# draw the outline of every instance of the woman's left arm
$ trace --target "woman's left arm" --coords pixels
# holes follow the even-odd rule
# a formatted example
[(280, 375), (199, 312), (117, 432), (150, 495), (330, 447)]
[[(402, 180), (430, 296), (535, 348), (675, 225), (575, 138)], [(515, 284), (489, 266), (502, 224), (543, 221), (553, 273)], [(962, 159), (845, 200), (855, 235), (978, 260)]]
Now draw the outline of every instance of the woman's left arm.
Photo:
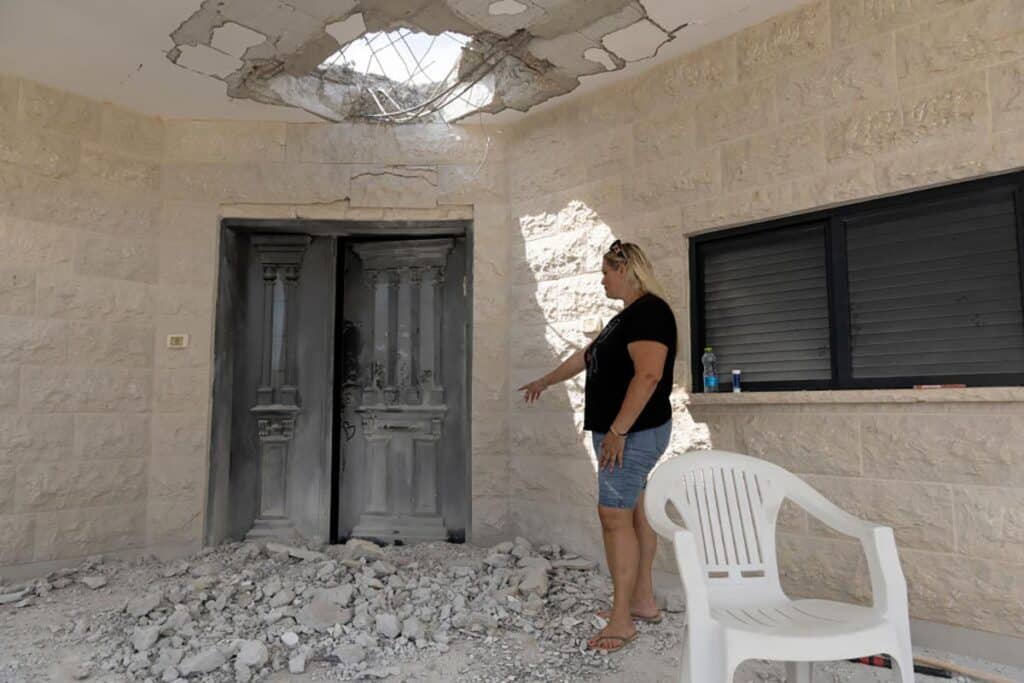
[(616, 463), (621, 467), (625, 439), (625, 435), (636, 421), (654, 392), (662, 376), (669, 347), (660, 342), (643, 340), (629, 343), (627, 348), (634, 365), (634, 375), (629, 385), (620, 410), (603, 440), (600, 467), (610, 466), (613, 470)]

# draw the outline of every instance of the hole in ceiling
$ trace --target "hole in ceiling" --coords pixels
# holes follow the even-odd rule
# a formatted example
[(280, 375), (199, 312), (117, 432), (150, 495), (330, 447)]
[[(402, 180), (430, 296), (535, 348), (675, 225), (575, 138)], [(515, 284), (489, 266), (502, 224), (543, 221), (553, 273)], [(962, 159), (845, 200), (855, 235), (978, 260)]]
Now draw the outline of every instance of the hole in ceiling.
[(587, 49), (584, 53), (584, 58), (602, 65), (608, 70), (616, 70), (616, 65), (610, 54), (607, 51), (600, 48), (593, 47)]
[(320, 66), (323, 71), (335, 67), (348, 68), (360, 73), (381, 76), (400, 84), (426, 85), (444, 82), (449, 76), (456, 72), (463, 48), (472, 38), (451, 31), (435, 36), (402, 28), (394, 31), (370, 33), (354, 40), (326, 59)]
[(493, 16), (506, 15), (514, 15), (523, 13), (528, 7), (516, 0), (499, 0), (490, 4), (489, 9), (489, 14)]
[(493, 99), (492, 79), (487, 78), (502, 53), (498, 50), (480, 53), (471, 36), (453, 32), (444, 32), (437, 35), (417, 32), (403, 27), (392, 31), (367, 33), (349, 42), (319, 65), (318, 72), (324, 82), (344, 83), (359, 88), (368, 106), (360, 115), (373, 119), (395, 123), (429, 120), (436, 116), (448, 121), (488, 105)]

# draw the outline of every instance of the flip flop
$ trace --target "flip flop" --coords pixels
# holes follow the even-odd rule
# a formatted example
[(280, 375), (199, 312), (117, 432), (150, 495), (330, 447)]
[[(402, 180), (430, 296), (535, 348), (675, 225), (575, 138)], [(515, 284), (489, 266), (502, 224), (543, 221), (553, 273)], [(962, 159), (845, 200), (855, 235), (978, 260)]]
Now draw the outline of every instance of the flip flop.
[(595, 636), (595, 640), (602, 641), (607, 640), (618, 641), (618, 645), (610, 648), (587, 645), (588, 649), (608, 654), (619, 651), (638, 638), (639, 632), (633, 632), (635, 633), (628, 637), (617, 636), (611, 635)]
[[(664, 615), (663, 611), (660, 610), (656, 616), (650, 617), (642, 615), (632, 614), (631, 612), (631, 617), (634, 621), (638, 621), (651, 624), (658, 624), (663, 621)], [(604, 616), (599, 612), (597, 616), (607, 621), (609, 617), (608, 616)]]

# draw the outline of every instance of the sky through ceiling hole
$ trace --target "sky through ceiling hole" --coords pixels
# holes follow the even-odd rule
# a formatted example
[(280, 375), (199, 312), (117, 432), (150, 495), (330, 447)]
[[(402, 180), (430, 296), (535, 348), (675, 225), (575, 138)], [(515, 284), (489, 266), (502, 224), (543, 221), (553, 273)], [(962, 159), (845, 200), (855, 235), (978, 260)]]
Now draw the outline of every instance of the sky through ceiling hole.
[(439, 35), (414, 32), (403, 27), (393, 31), (368, 33), (354, 40), (329, 57), (319, 66), (323, 69), (347, 65), (356, 72), (383, 76), (397, 83), (407, 83), (413, 85), (423, 85), (442, 82), (456, 72), (463, 48), (472, 38), (453, 32), (445, 32)]

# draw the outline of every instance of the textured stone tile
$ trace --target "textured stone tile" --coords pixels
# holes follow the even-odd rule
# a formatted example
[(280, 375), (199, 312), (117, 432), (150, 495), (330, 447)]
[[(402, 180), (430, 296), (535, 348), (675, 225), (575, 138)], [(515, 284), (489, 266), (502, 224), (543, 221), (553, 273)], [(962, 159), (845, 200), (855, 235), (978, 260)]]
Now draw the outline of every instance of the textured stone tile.
[(8, 216), (53, 225), (119, 236), (139, 237), (152, 235), (158, 224), (159, 200), (133, 194), (116, 195), (80, 188), (76, 183), (47, 178), (0, 161), (0, 210)]
[(582, 157), (585, 182), (594, 182), (609, 177), (618, 177), (624, 168), (630, 168), (633, 164), (632, 129), (627, 123), (608, 128), (597, 134), (582, 140)]
[(144, 324), (152, 323), (155, 299), (152, 287), (143, 283), (96, 278), (76, 277), (65, 271), (43, 271), (37, 277), (37, 314), (49, 317), (102, 321), (117, 323)]
[(221, 209), (217, 203), (167, 200), (162, 203), (159, 225), (159, 233), (161, 238), (187, 240), (210, 249), (211, 253), (216, 253), (220, 227)]
[(212, 287), (205, 287), (185, 285), (177, 286), (166, 285), (157, 287), (155, 292), (156, 308), (156, 314), (174, 317), (195, 318), (212, 318), (215, 304), (214, 299), (216, 293)]
[(11, 411), (17, 409), (20, 396), (20, 378), (19, 365), (0, 365), (0, 413)]
[(509, 177), (510, 199), (515, 202), (520, 202), (566, 190), (584, 182), (585, 170), (583, 157), (562, 140), (534, 157), (527, 157), (510, 162)]
[(102, 109), (100, 132), (100, 142), (109, 149), (119, 152), (154, 159), (164, 159), (165, 124), (161, 119), (132, 112), (107, 103)]
[(143, 459), (135, 458), (127, 460), (65, 461), (59, 462), (25, 463), (18, 466), (18, 488), (16, 494), (16, 507), (19, 512), (37, 512), (51, 510), (66, 510), (75, 508), (135, 503), (143, 501), (146, 496), (146, 464)]
[(165, 123), (166, 157), (168, 161), (179, 162), (234, 163), (242, 162), (285, 161), (286, 122), (257, 121), (184, 121), (170, 120)]
[(604, 558), (603, 545), (598, 516), (595, 507), (590, 505), (569, 505), (560, 503), (522, 500), (515, 497), (511, 498), (513, 526), (518, 534), (530, 539), (536, 545), (554, 543), (587, 557), (596, 558)]
[(29, 562), (33, 559), (34, 543), (34, 530), (35, 516), (29, 514), (25, 515), (3, 514), (0, 518), (0, 565), (10, 565)]
[(520, 499), (563, 503), (569, 505), (596, 506), (598, 493), (596, 465), (589, 454), (582, 452), (561, 458), (553, 458), (549, 455), (513, 451), (510, 458), (510, 489)]
[(591, 342), (591, 337), (584, 332), (581, 320), (549, 325), (538, 325), (526, 327), (518, 327), (510, 330), (511, 346), (509, 360), (510, 367), (536, 369), (534, 368), (554, 367), (572, 353)]
[(474, 495), (472, 501), (472, 519), (471, 540), (478, 544), (486, 544), (492, 541), (496, 542), (505, 539), (509, 533), (510, 525), (510, 503), (508, 498), (504, 496), (478, 496)]
[(163, 183), (162, 188), (165, 198), (172, 200), (207, 202), (287, 202), (300, 203), (337, 201), (345, 198), (350, 192), (350, 167), (342, 164), (251, 162), (221, 163), (205, 163), (177, 162), (164, 164), (162, 173)]
[(842, 540), (830, 540), (779, 532), (777, 542), (780, 578), (784, 591), (792, 597), (829, 599), (870, 605), (871, 591), (866, 560), (859, 543)]
[(209, 428), (206, 413), (158, 413), (153, 416), (152, 425), (152, 457), (154, 461), (166, 459), (187, 458), (195, 462), (202, 461), (209, 450)]
[(1024, 127), (1024, 60), (1000, 65), (988, 70), (989, 89), (991, 100), (993, 130), (998, 131)]
[[(288, 161), (320, 163), (371, 163), (379, 161), (391, 154), (398, 157), (398, 148), (395, 133), (396, 127), (371, 124), (313, 124), (287, 124), (286, 140), (287, 156)], [(402, 163), (402, 159), (394, 158), (395, 163)]]
[(104, 415), (80, 414), (74, 416), (74, 435), (73, 452), (76, 459), (86, 460), (99, 459), (117, 459), (122, 460), (146, 458), (150, 452), (150, 417), (146, 415)]
[(54, 266), (70, 264), (72, 260), (73, 248), (73, 235), (66, 229), (32, 221), (0, 217), (0, 242), (5, 246), (0, 252), (0, 263), (7, 265), (25, 267)]
[(204, 461), (194, 457), (182, 457), (178, 456), (151, 460), (148, 466), (148, 476), (147, 499), (150, 503), (156, 502), (179, 503), (191, 503), (195, 509), (201, 509), (201, 504), (206, 476), (205, 472)]
[(513, 489), (509, 477), (509, 461), (506, 456), (493, 456), (474, 457), (471, 464), (472, 472), (471, 492), (474, 498), (478, 496), (493, 496), (497, 497), (509, 495)]
[(777, 528), (779, 531), (791, 534), (799, 534), (806, 535), (808, 532), (809, 520), (809, 515), (801, 508), (789, 500), (784, 500), (780, 510), (777, 522)]
[(816, 120), (786, 126), (766, 133), (762, 133), (723, 145), (723, 185), (726, 192), (758, 185), (765, 185), (795, 177), (823, 172), (826, 165), (823, 128), (820, 121)]
[(167, 238), (159, 240), (158, 249), (158, 280), (161, 286), (207, 287), (213, 288), (218, 255), (215, 250), (202, 249), (193, 241), (176, 238)]
[(769, 460), (799, 475), (812, 473), (846, 475), (860, 475), (859, 425), (856, 416), (840, 414), (825, 414), (763, 411), (755, 410), (735, 417), (738, 445), (740, 452)]
[(829, 3), (821, 0), (768, 20), (742, 31), (737, 36), (738, 68), (740, 81), (757, 79), (778, 71), (794, 64), (823, 56), (830, 47), (829, 22)]
[(746, 84), (707, 98), (698, 102), (695, 107), (697, 143), (701, 147), (718, 143), (750, 134), (759, 130), (773, 126), (776, 122), (776, 114), (773, 81), (768, 79)]
[(589, 437), (576, 428), (572, 413), (549, 414), (521, 415), (509, 422), (509, 442), (510, 456), (513, 461), (519, 454), (529, 454), (551, 458), (568, 457), (578, 457), (585, 452), (584, 439)]
[(826, 155), (830, 163), (844, 162), (853, 159), (868, 159), (897, 149), (902, 140), (903, 112), (898, 100), (885, 98), (861, 104), (825, 115)]
[[(506, 136), (499, 130), (471, 125), (432, 123), (412, 126), (372, 126), (383, 130), (374, 131), (370, 139), (383, 137), (387, 143), (371, 151), (370, 161), (399, 164), (434, 164), (451, 163), (469, 165), (483, 165), (503, 161), (505, 157)], [(391, 137), (395, 143), (389, 145)]]
[(827, 170), (828, 184), (832, 189), (834, 201), (840, 202), (869, 197), (878, 193), (873, 163), (869, 161), (835, 165)]
[(891, 192), (934, 185), (981, 175), (998, 168), (993, 161), (993, 149), (985, 136), (974, 136), (953, 142), (928, 146), (878, 160), (875, 167), (876, 187), (879, 192)]
[(982, 67), (998, 62), (1024, 57), (1024, 8), (1018, 0), (979, 0), (958, 11), (947, 13), (897, 32), (896, 37), (900, 85), (944, 78), (971, 68)]
[(0, 315), (31, 315), (35, 309), (36, 276), (33, 268), (10, 267), (12, 268), (0, 268)]
[(5, 465), (0, 463), (0, 520), (5, 515), (13, 513), (15, 505), (15, 493), (17, 489), (16, 478), (16, 466), (12, 464)]
[(634, 160), (639, 164), (675, 157), (690, 153), (696, 148), (696, 124), (692, 102), (679, 106), (657, 110), (653, 114), (633, 122), (632, 127)]
[(145, 543), (146, 504), (123, 505), (83, 508), (44, 512), (35, 515), (35, 546), (34, 561), (40, 561), (81, 557), (112, 551), (140, 547)]
[[(567, 222), (557, 235), (526, 242), (524, 246), (526, 269), (519, 269), (514, 276), (517, 281), (530, 283), (590, 273), (600, 269), (600, 263), (605, 247), (612, 242), (607, 237), (611, 234), (604, 230), (599, 242), (593, 238), (595, 231), (584, 228), (577, 228)], [(589, 222), (588, 217), (583, 214), (575, 214), (584, 221)]]
[[(11, 463), (19, 463), (66, 460), (72, 456), (73, 434), (73, 420), (71, 415), (32, 415), (0, 414), (0, 462)], [(0, 366), (0, 378), (5, 373)]]
[(635, 79), (629, 98), (638, 112), (653, 112), (662, 107), (671, 107), (693, 101), (729, 89), (738, 83), (737, 36), (729, 36), (657, 67)]
[(153, 375), (154, 410), (158, 412), (176, 413), (189, 412), (193, 413), (206, 407), (211, 397), (210, 367), (198, 367), (196, 368), (157, 368)]
[(0, 120), (12, 121), (16, 118), (19, 98), (20, 82), (16, 77), (6, 76), (0, 76)]
[(764, 218), (794, 213), (831, 203), (834, 190), (826, 174), (801, 177), (770, 185), (766, 185), (725, 195), (683, 207), (683, 232), (688, 235), (714, 228), (748, 222)]
[(691, 155), (649, 164), (633, 169), (633, 173), (626, 179), (626, 193), (630, 206), (646, 210), (669, 206), (677, 206), (719, 194), (722, 187), (722, 164), (720, 148), (716, 147)]
[(393, 166), (373, 165), (352, 167), (350, 200), (353, 207), (384, 207), (429, 208), (437, 205), (439, 189), (437, 168), (430, 166)]
[(610, 300), (606, 298), (600, 285), (600, 274), (594, 274), (513, 287), (510, 300), (513, 312), (513, 324), (537, 324), (549, 322), (563, 322), (584, 317), (597, 317), (610, 318), (616, 311)]
[(892, 35), (888, 34), (842, 50), (836, 50), (823, 59), (817, 59), (777, 75), (777, 95), (779, 118), (783, 122), (815, 116), (824, 110), (878, 99), (895, 94), (897, 81), (894, 45)]
[(1024, 419), (1019, 415), (985, 414), (965, 411), (957, 414), (871, 414), (862, 417), (862, 440), (865, 472), (885, 472), (888, 479), (1005, 486), (1024, 486), (1024, 460), (1021, 456), (1024, 440)]
[(900, 549), (901, 562), (907, 582), (911, 616), (917, 618), (1019, 637), (1024, 634), (1024, 602), (1013, 597), (1024, 594), (1022, 565), (953, 555)]
[(182, 544), (197, 545), (202, 542), (203, 528), (202, 506), (200, 502), (161, 502), (155, 501), (149, 503), (146, 514), (143, 518), (147, 527), (147, 541), (151, 544)]
[(451, 165), (438, 165), (438, 193), (437, 202), (441, 204), (472, 204), (483, 201), (498, 203), (508, 201), (508, 187), (506, 166), (497, 164), (488, 164), (483, 166)]
[(970, 3), (974, 0), (918, 0), (907, 2), (902, 0), (879, 2), (875, 0), (843, 0), (831, 3), (831, 27), (834, 46), (841, 46), (876, 36), (881, 33), (927, 20), (933, 17), (945, 14)]
[(89, 233), (80, 233), (75, 240), (75, 272), (84, 276), (102, 277), (153, 284), (157, 282), (158, 268), (158, 247), (156, 241), (145, 239), (112, 239), (104, 235)]
[[(946, 485), (889, 481), (874, 478), (828, 477), (814, 475), (805, 477), (808, 483), (845, 511), (864, 520), (893, 527), (899, 547), (910, 547), (937, 552), (954, 552), (953, 498), (950, 487)], [(812, 533), (822, 535), (838, 534), (812, 517), (810, 526)], [(884, 475), (884, 472), (873, 472), (872, 475)]]
[(22, 81), (21, 88), (19, 119), (40, 128), (48, 129), (86, 140), (95, 141), (100, 135), (101, 105), (95, 101), (29, 81)]
[(80, 155), (80, 142), (75, 138), (47, 131), (25, 124), (18, 124), (0, 121), (0, 161), (49, 178), (67, 178), (73, 175), (78, 168)]
[(985, 75), (983, 71), (975, 71), (945, 81), (903, 92), (901, 98), (903, 125), (902, 136), (907, 144), (961, 139), (965, 136), (988, 133), (990, 116)]
[(67, 360), (68, 336), (67, 324), (62, 321), (19, 317), (0, 316), (0, 363), (51, 364), (58, 364)]
[(968, 556), (1024, 564), (1024, 492), (1020, 489), (953, 486), (953, 493), (957, 553)]
[(83, 185), (103, 189), (110, 188), (134, 192), (144, 192), (157, 193), (160, 188), (160, 166), (158, 162), (142, 160), (110, 151), (94, 143), (83, 143), (79, 167), (79, 176)]
[(114, 412), (137, 413), (149, 410), (151, 374), (148, 370), (137, 370), (25, 366), (22, 370), (22, 402), (26, 409), (39, 413), (88, 412), (109, 413)]
[(151, 326), (112, 325), (107, 323), (75, 322), (71, 324), (68, 341), (68, 358), (71, 365), (134, 368), (148, 368), (153, 366), (154, 358), (154, 332)]

